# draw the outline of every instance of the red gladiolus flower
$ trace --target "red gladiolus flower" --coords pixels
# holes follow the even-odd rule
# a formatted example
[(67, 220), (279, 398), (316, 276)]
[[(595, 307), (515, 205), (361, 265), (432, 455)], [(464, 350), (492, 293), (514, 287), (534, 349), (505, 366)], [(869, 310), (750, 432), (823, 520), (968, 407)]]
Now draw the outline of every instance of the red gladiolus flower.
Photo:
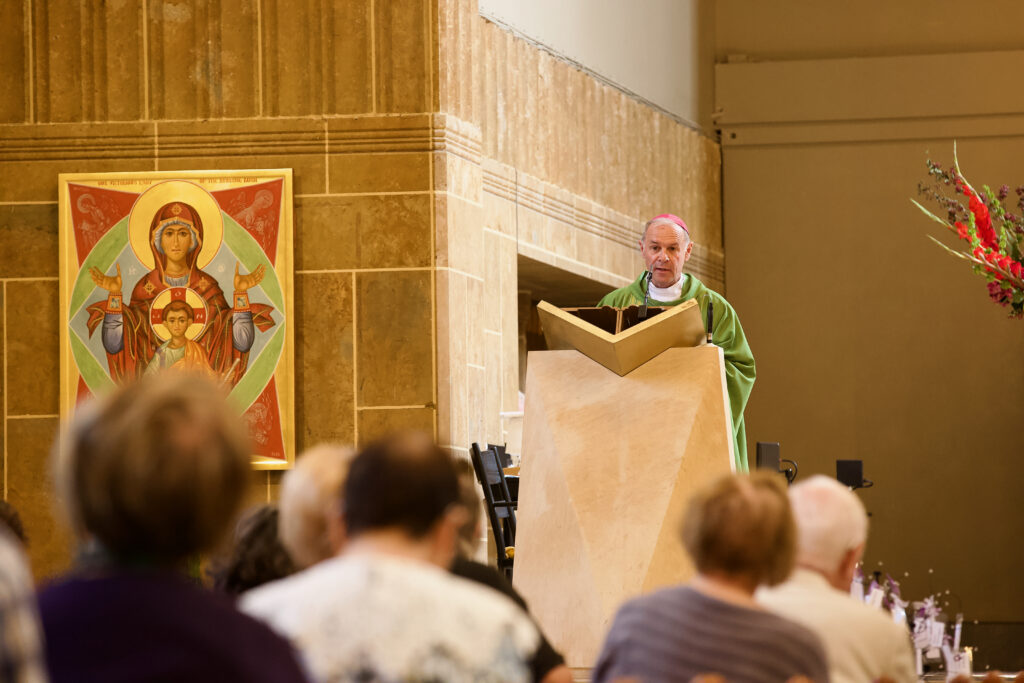
[(965, 186), (964, 190), (969, 199), (969, 208), (975, 219), (975, 225), (977, 229), (983, 245), (990, 247), (995, 247), (997, 242), (997, 235), (993, 229), (990, 215), (987, 206), (972, 192)]
[(974, 257), (980, 260), (985, 260), (985, 255), (984, 251), (982, 247), (978, 246), (979, 247), (975, 247), (972, 253)]
[(969, 228), (960, 222), (958, 221), (954, 223), (957, 233), (960, 239), (968, 240), (969, 236)]
[(1009, 267), (1011, 274), (1020, 279), (1024, 273), (1024, 267), (1021, 263), (1017, 261), (1013, 261)]

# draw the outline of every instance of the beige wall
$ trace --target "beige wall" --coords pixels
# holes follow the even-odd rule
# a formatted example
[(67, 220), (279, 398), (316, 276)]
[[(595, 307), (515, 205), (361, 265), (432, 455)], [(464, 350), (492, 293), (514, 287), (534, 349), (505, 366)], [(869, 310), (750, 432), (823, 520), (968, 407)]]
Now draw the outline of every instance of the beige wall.
[[(724, 2), (718, 14), (719, 50), (765, 57), (760, 63), (719, 65), (716, 77), (721, 112), (728, 293), (739, 313), (758, 362), (758, 380), (746, 413), (750, 440), (781, 441), (783, 457), (799, 461), (801, 477), (817, 472), (834, 475), (836, 458), (862, 459), (875, 488), (858, 493), (873, 515), (865, 568), (890, 572), (904, 583), (904, 596), (920, 599), (931, 592), (951, 590), (949, 610), (983, 621), (1020, 621), (1024, 610), (1024, 587), (1018, 579), (1024, 560), (1016, 540), (1024, 531), (1024, 519), (1016, 509), (1024, 373), (1017, 363), (1024, 340), (1024, 326), (988, 300), (983, 280), (926, 239), (941, 230), (911, 206), (918, 181), (926, 178), (925, 158), (951, 163), (955, 138), (963, 171), (975, 184), (1020, 185), (1024, 130), (1020, 96), (1004, 87), (1005, 74), (1018, 72), (1024, 56), (1019, 52), (869, 58), (873, 53), (943, 52), (957, 34), (966, 48), (1005, 38), (1004, 19), (1014, 14), (1007, 3), (991, 3), (1002, 19), (988, 14), (983, 35), (978, 13), (945, 3), (878, 3), (858, 9), (880, 28), (875, 29), (835, 7), (827, 17), (804, 2), (769, 4)], [(754, 32), (752, 26), (792, 26), (786, 46), (769, 31)], [(818, 56), (861, 54), (859, 59), (774, 61), (808, 54)], [(920, 8), (920, 30), (905, 22), (904, 7)], [(807, 24), (791, 21), (806, 10)]]
[[(638, 267), (632, 244), (643, 218), (668, 210), (686, 217), (701, 245), (692, 266), (711, 283), (724, 278), (717, 144), (500, 30), (480, 17), (473, 0), (321, 1), (237, 0), (59, 4), (34, 1), (0, 4), (0, 79), (14, 93), (0, 101), (0, 259), (4, 494), (25, 516), (36, 576), (52, 575), (69, 564), (69, 548), (53, 513), (46, 456), (58, 423), (57, 173), (90, 171), (284, 167), (295, 169), (296, 431), (299, 449), (323, 440), (358, 442), (397, 427), (425, 428), (456, 453), (465, 453), (471, 441), (501, 441), (506, 434), (499, 413), (518, 408), (518, 260), (522, 254), (552, 268), (610, 288), (631, 279)], [(279, 474), (254, 474), (252, 501), (275, 498)]]

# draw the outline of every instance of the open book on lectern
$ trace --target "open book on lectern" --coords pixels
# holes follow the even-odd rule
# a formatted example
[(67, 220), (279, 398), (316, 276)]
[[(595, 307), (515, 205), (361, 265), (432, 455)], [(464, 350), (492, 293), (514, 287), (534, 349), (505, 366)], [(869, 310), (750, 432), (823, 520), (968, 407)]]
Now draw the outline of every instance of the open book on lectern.
[(548, 350), (575, 349), (620, 376), (625, 375), (669, 348), (678, 347), (694, 347), (706, 343), (706, 333), (697, 301), (691, 300), (669, 308), (648, 307), (646, 320), (639, 320), (640, 307), (615, 308), (611, 307), (561, 309), (541, 300), (537, 307)]

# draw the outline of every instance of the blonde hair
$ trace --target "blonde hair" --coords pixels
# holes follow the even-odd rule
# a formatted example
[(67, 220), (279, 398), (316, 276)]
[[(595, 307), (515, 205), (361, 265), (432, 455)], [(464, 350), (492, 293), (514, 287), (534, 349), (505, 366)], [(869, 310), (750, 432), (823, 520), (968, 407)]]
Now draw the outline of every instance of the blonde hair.
[(114, 559), (172, 564), (198, 552), (213, 548), (228, 528), (243, 499), (249, 476), (250, 447), (239, 416), (230, 409), (216, 386), (199, 377), (176, 373), (166, 373), (138, 380), (103, 399), (80, 406), (55, 448), (55, 483), (77, 535), (94, 537)]
[(322, 443), (298, 457), (294, 468), (283, 477), (279, 503), (280, 512), (279, 531), (282, 543), (298, 567), (308, 567), (334, 555), (328, 535), (328, 522), (330, 515), (340, 514), (340, 502), (342, 490), (354, 452), (350, 447)]
[(750, 475), (727, 475), (698, 491), (689, 501), (682, 529), (684, 546), (693, 559), (699, 572), (749, 577), (758, 584), (777, 585), (788, 577), (794, 565), (796, 549), (796, 531), (788, 497), (777, 475), (755, 473)]

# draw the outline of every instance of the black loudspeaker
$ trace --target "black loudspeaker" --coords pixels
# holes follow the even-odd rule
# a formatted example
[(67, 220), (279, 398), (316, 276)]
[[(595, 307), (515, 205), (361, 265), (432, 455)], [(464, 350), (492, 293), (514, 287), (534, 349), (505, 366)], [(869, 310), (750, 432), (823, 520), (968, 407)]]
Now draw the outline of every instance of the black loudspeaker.
[(756, 469), (760, 470), (764, 469), (773, 472), (779, 472), (781, 460), (780, 457), (780, 444), (777, 442), (757, 442), (756, 447)]
[(859, 460), (836, 460), (836, 477), (839, 482), (853, 489), (862, 488), (867, 488), (873, 485), (871, 481), (864, 479), (863, 472), (863, 461)]

